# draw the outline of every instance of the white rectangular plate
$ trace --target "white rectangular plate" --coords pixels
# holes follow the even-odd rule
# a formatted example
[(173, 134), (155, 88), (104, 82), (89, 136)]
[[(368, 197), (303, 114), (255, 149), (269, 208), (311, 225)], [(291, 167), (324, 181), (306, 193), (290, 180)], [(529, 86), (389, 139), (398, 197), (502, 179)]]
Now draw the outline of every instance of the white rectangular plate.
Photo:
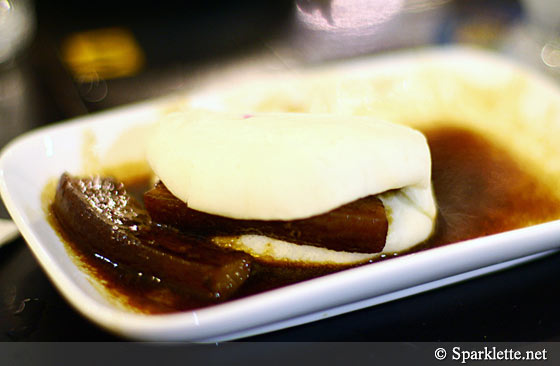
[[(176, 101), (159, 100), (92, 115), (33, 131), (18, 138), (5, 148), (0, 157), (0, 192), (12, 217), (40, 264), (67, 301), (87, 318), (112, 332), (131, 339), (209, 341), (239, 338), (309, 322), (392, 300), (494, 271), (548, 254), (560, 245), (560, 220), (429, 250), (341, 272), (238, 300), (198, 310), (166, 315), (142, 315), (123, 310), (111, 304), (91, 283), (86, 274), (79, 270), (68, 254), (59, 237), (47, 221), (41, 206), (41, 193), (47, 183), (65, 171), (80, 172), (83, 166), (82, 153), (85, 134), (94, 134), (100, 149), (108, 148), (121, 132), (131, 127), (153, 122), (163, 110)], [(422, 51), (364, 61), (360, 65), (370, 68), (386, 64), (392, 57), (401, 64), (414, 63), (419, 54), (441, 59), (461, 57), (462, 62), (468, 65), (469, 58), (480, 59), (479, 51), (451, 50)], [(340, 65), (338, 70), (343, 74), (346, 66)]]

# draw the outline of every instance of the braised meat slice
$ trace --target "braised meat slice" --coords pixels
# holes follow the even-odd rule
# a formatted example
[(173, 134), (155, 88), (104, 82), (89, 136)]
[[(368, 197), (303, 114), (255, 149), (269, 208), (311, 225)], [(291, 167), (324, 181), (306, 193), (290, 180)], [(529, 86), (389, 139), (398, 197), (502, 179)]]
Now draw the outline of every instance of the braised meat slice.
[(63, 173), (58, 185), (52, 211), (63, 230), (70, 240), (83, 251), (104, 257), (117, 265), (121, 264), (146, 275), (151, 275), (184, 289), (193, 297), (205, 300), (216, 301), (224, 300), (233, 295), (249, 276), (251, 269), (251, 258), (247, 255), (239, 252), (227, 251), (213, 246), (200, 238), (183, 234), (173, 229), (153, 224), (149, 216), (136, 200), (127, 193), (123, 185), (109, 178), (75, 178)]
[(238, 220), (205, 213), (191, 209), (168, 190), (163, 183), (159, 182), (155, 187), (144, 194), (144, 203), (153, 221), (178, 228), (182, 231), (204, 235), (226, 235), (259, 234), (300, 244), (304, 244), (336, 250), (367, 253), (374, 253), (379, 252), (384, 248), (388, 227), (388, 223), (383, 203), (375, 196), (370, 196), (347, 204), (327, 213), (306, 219), (287, 221)]

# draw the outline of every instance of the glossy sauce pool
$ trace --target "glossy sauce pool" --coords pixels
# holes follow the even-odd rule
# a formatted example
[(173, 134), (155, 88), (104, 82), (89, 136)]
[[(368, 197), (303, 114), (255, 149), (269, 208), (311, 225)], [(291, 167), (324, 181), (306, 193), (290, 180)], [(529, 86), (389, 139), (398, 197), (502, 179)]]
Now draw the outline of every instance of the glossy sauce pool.
[[(505, 150), (491, 143), (479, 134), (455, 127), (439, 127), (423, 131), (428, 139), (432, 156), (432, 177), (435, 195), (438, 206), (438, 215), (435, 232), (429, 240), (404, 253), (382, 256), (382, 260), (464, 240), (506, 231), (560, 218), (560, 201), (549, 188), (512, 159)], [(112, 301), (131, 310), (147, 313), (161, 313), (179, 311), (211, 305), (181, 295), (181, 289), (172, 288), (156, 277), (147, 278), (139, 276), (138, 272), (113, 263), (107, 258), (84, 255), (77, 246), (66, 240), (69, 250), (83, 269), (95, 278)], [(256, 263), (249, 279), (235, 297), (242, 297), (344, 269), (340, 267), (302, 267)], [(128, 191), (140, 193), (145, 189), (146, 185), (129, 183)], [(64, 238), (64, 234), (51, 217), (51, 221)]]

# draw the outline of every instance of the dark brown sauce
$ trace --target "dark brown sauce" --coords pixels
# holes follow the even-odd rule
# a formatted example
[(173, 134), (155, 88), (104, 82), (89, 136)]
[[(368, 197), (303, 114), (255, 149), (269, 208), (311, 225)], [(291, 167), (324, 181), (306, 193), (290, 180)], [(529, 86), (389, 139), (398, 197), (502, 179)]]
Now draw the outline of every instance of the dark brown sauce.
[[(400, 255), (527, 226), (560, 218), (560, 201), (546, 186), (516, 163), (505, 150), (489, 142), (477, 134), (463, 129), (442, 127), (424, 131), (430, 145), (432, 157), (432, 175), (435, 194), (438, 206), (438, 216), (435, 233), (429, 240)], [(81, 252), (75, 245), (67, 241), (71, 252), (78, 258), (82, 267), (102, 284), (108, 292), (128, 307), (145, 313), (157, 313), (178, 311), (206, 306), (211, 304), (195, 301), (181, 294), (181, 290), (171, 287), (157, 278), (146, 278), (139, 276), (137, 271), (112, 263), (110, 259)], [(236, 298), (242, 297), (341, 270), (343, 267), (325, 267), (274, 265), (257, 262), (249, 279), (237, 294)], [(135, 182), (128, 188), (135, 192), (142, 192), (146, 186), (140, 182)], [(396, 255), (385, 255), (382, 259), (392, 258)]]
[(429, 142), (432, 158), (432, 176), (434, 191), (438, 206), (438, 216), (435, 233), (427, 242), (415, 249), (415, 251), (511, 230), (553, 220), (560, 217), (560, 201), (555, 193), (547, 186), (512, 159), (508, 151), (487, 141), (483, 136), (466, 130), (449, 127), (423, 131)]

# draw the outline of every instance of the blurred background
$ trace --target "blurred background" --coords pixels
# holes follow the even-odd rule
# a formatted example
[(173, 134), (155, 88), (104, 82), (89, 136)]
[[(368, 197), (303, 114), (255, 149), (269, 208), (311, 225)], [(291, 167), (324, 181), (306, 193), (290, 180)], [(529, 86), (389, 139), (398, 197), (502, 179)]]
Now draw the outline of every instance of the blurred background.
[[(251, 69), (274, 72), (292, 68), (408, 48), (459, 43), (476, 45), (495, 50), (526, 64), (560, 81), (560, 7), (555, 0), (320, 0), (230, 1), (154, 2), (147, 4), (130, 1), (98, 2), (64, 1), (0, 0), (0, 148), (20, 134), (36, 127), (134, 102), (189, 90), (217, 72), (230, 69), (236, 72)], [(52, 288), (21, 239), (0, 249), (0, 307), (1, 340), (39, 340), (66, 339), (73, 333), (76, 339), (111, 338), (87, 323), (69, 309)], [(290, 337), (314, 340), (309, 327), (302, 332), (283, 333)], [(540, 267), (532, 281), (546, 281), (552, 269)], [(540, 331), (533, 318), (526, 323), (530, 333)], [(548, 335), (560, 335), (560, 323), (558, 317), (554, 319), (556, 326)], [(519, 313), (509, 311), (499, 322), (506, 323), (509, 316), (519, 318)], [(10, 217), (0, 202), (0, 219)], [(436, 319), (423, 317), (409, 321), (424, 322)], [(423, 340), (436, 340), (434, 334), (426, 333)], [(463, 299), (452, 305), (460, 313)], [(489, 277), (496, 285), (505, 278)], [(471, 335), (479, 340), (480, 335), (472, 329)], [(534, 288), (534, 282), (527, 282), (527, 288)], [(465, 316), (465, 325), (471, 322), (470, 316)], [(391, 328), (391, 322), (387, 322), (385, 331)], [(559, 262), (557, 257), (549, 265)]]
[(0, 146), (29, 128), (129, 103), (188, 89), (215, 71), (241, 64), (270, 71), (405, 48), (454, 43), (474, 44), (498, 50), (551, 74), (558, 73), (560, 62), (558, 31), (560, 22), (554, 1), (541, 0), (520, 2), (511, 0), (326, 0), (224, 1), (153, 4), (149, 6), (130, 1), (115, 1), (110, 5), (73, 1), (34, 2), (30, 0), (0, 0)]

